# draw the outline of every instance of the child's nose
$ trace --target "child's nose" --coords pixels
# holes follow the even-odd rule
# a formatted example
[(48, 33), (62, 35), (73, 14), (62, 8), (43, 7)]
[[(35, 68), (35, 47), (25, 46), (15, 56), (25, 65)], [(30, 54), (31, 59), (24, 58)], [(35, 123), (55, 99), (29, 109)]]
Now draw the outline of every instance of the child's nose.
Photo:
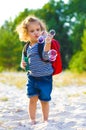
[(35, 32), (36, 33), (38, 33), (37, 29)]
[(40, 33), (37, 31), (35, 31), (36, 36), (38, 34)]

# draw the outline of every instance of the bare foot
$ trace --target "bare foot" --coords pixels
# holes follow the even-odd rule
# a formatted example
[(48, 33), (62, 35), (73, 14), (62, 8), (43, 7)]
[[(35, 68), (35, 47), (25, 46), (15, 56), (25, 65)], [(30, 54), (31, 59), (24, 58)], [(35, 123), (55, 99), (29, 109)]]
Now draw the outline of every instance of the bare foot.
[(48, 122), (48, 120), (44, 120), (43, 123), (47, 124)]
[(31, 120), (31, 125), (35, 125), (36, 123), (36, 121), (35, 120)]

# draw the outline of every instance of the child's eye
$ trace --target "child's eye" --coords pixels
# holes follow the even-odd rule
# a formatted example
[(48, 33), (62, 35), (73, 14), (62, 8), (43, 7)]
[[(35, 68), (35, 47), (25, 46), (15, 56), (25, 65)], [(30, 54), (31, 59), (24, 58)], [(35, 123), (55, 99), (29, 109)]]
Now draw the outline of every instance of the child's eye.
[(32, 33), (35, 31), (33, 30), (29, 31)]
[(40, 29), (37, 29), (37, 31), (40, 31)]

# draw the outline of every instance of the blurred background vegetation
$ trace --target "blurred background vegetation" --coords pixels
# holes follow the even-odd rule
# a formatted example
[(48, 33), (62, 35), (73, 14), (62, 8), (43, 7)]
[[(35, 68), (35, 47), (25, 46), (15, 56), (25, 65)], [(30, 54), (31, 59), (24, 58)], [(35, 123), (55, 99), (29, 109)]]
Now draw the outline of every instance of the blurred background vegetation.
[(0, 72), (4, 70), (15, 70), (19, 71), (21, 70), (20, 65), (21, 58), (21, 54), (24, 43), (19, 41), (19, 38), (16, 32), (15, 31), (16, 27), (26, 16), (30, 15), (34, 15), (44, 20), (47, 25), (48, 29), (49, 30), (53, 28), (56, 32), (55, 39), (57, 39), (60, 43), (61, 47), (61, 51), (63, 66), (63, 70), (68, 69), (73, 71), (82, 72), (86, 71), (86, 1), (76, 0), (70, 0), (66, 5), (63, 0), (58, 1), (60, 2), (53, 1), (55, 0), (51, 0), (40, 9), (36, 9), (32, 10), (27, 8), (22, 12), (19, 13), (13, 21), (10, 18), (9, 20), (4, 22), (4, 23), (0, 28)]

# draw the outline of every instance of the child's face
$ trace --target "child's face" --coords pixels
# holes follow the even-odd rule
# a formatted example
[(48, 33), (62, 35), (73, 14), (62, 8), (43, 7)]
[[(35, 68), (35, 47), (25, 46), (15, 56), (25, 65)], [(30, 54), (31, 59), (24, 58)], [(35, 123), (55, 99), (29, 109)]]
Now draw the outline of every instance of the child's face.
[(32, 43), (34, 43), (38, 41), (38, 37), (39, 37), (42, 31), (40, 26), (38, 22), (33, 22), (29, 24), (28, 29), (29, 41)]

